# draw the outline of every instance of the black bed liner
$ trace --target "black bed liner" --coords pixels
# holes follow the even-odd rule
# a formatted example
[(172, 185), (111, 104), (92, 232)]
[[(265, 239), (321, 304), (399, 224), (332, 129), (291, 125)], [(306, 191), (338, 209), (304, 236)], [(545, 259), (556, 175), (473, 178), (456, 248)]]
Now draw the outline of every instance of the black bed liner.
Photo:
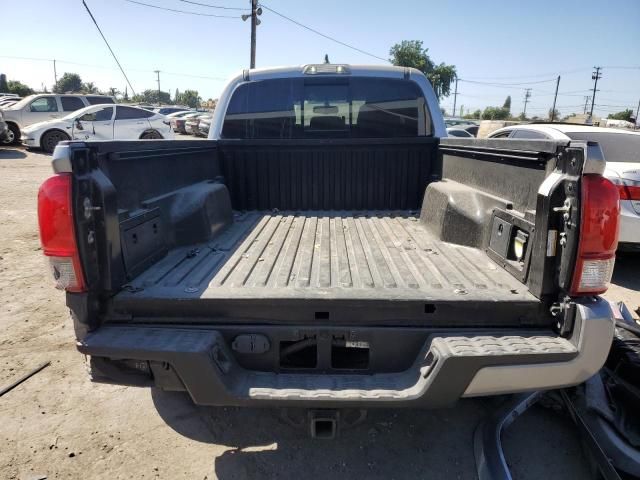
[[(226, 307), (221, 310), (211, 309), (212, 305), (230, 305), (247, 307), (250, 303), (266, 308), (275, 304), (282, 310), (282, 302), (289, 301), (293, 309), (300, 300), (312, 310), (330, 302), (369, 301), (360, 308), (383, 308), (385, 303), (394, 305), (396, 318), (403, 318), (403, 307), (429, 314), (438, 302), (456, 302), (459, 309), (465, 304), (469, 315), (481, 316), (474, 308), (483, 303), (494, 309), (496, 319), (500, 314), (499, 302), (510, 305), (514, 321), (519, 320), (520, 308), (536, 308), (540, 303), (519, 281), (497, 265), (481, 250), (443, 242), (428, 232), (414, 212), (340, 212), (319, 211), (315, 212), (256, 212), (236, 213), (233, 224), (221, 235), (207, 243), (175, 248), (164, 258), (132, 281), (126, 289), (115, 297), (116, 308), (140, 314), (149, 313), (149, 305), (155, 305), (153, 314), (178, 312), (176, 305), (184, 312), (187, 304), (206, 303), (200, 314), (230, 314)], [(458, 318), (455, 322), (463, 325), (472, 319)], [(322, 320), (328, 320), (329, 310), (320, 313)]]

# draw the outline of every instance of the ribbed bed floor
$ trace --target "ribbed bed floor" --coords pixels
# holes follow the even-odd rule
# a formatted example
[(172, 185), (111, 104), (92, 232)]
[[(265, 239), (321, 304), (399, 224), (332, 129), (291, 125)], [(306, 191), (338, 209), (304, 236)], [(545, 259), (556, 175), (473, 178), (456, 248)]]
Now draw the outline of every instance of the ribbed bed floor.
[(278, 299), (295, 298), (420, 300), (477, 299), (485, 301), (515, 300), (535, 300), (523, 285), (497, 265), (481, 250), (450, 244), (437, 240), (420, 225), (419, 220), (408, 212), (369, 212), (365, 214), (349, 212), (250, 212), (235, 215), (234, 223), (216, 239), (206, 244), (177, 248), (133, 281), (130, 287), (119, 295), (153, 298), (225, 298), (263, 298)]

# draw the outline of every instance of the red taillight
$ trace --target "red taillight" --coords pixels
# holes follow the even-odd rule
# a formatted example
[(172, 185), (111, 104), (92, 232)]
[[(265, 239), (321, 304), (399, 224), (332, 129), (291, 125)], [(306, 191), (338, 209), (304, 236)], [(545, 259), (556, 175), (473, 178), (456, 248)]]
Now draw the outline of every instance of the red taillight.
[(640, 200), (640, 182), (630, 181), (621, 180), (621, 183), (618, 183), (617, 186), (619, 191), (620, 199), (623, 200)]
[(38, 195), (38, 216), (41, 242), (44, 255), (49, 257), (57, 287), (69, 291), (76, 292), (85, 291), (84, 279), (75, 236), (71, 198), (71, 176), (67, 174), (59, 174), (48, 179), (41, 185)]
[(582, 201), (580, 234), (576, 264), (570, 291), (570, 295), (599, 294), (605, 292), (610, 281), (613, 270), (618, 240), (618, 233), (620, 209), (618, 188), (610, 181), (600, 175), (585, 175), (582, 180)]

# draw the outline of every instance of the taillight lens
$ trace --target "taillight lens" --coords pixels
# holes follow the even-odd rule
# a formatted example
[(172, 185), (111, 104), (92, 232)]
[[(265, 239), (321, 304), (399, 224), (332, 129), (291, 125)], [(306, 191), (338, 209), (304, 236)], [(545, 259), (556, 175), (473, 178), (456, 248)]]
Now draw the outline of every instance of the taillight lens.
[(580, 234), (576, 265), (570, 291), (570, 295), (599, 294), (605, 292), (611, 279), (615, 260), (615, 254), (617, 247), (620, 209), (618, 188), (610, 180), (598, 175), (584, 175), (582, 181), (582, 202)]
[(611, 180), (617, 185), (619, 192), (620, 200), (640, 200), (640, 181), (631, 180), (622, 178), (616, 178)]
[(85, 291), (85, 284), (75, 236), (71, 198), (71, 176), (67, 174), (59, 174), (48, 179), (41, 185), (38, 195), (38, 217), (41, 242), (44, 255), (49, 258), (57, 288), (73, 292)]

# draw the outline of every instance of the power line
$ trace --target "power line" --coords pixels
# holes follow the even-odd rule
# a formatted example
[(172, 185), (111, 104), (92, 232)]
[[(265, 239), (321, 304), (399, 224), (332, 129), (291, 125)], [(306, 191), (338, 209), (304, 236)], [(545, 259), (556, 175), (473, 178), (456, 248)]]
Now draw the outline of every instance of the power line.
[(605, 66), (600, 68), (613, 69), (623, 69), (640, 70), (640, 66)]
[(218, 9), (229, 10), (244, 11), (251, 10), (246, 8), (234, 7), (220, 6), (202, 3), (197, 2), (189, 0), (179, 0), (182, 2), (195, 5)]
[(509, 83), (485, 82), (481, 81), (466, 79), (459, 79), (463, 82), (477, 84), (493, 86), (516, 86), (525, 85), (538, 84), (554, 82), (556, 81), (556, 77), (551, 79), (538, 81), (529, 82)]
[(330, 36), (320, 32), (278, 12), (269, 7), (262, 3), (261, 2), (260, 6), (269, 11), (299, 26), (327, 39), (346, 47), (359, 52), (368, 56), (381, 60), (385, 62), (389, 62), (389, 60), (378, 56), (346, 43), (336, 39)]
[[(183, 73), (163, 71), (161, 72), (166, 75), (213, 80), (220, 81), (227, 81), (229, 77), (224, 77), (200, 75), (194, 75)], [(80, 63), (62, 59), (56, 59), (56, 63), (94, 68), (114, 70), (118, 70), (119, 68), (102, 65)], [(10, 56), (0, 55), (0, 58), (4, 58), (22, 60), (52, 62), (52, 59), (28, 57)], [(129, 72), (153, 73), (156, 71), (150, 70), (128, 68)]]
[(558, 74), (562, 75), (566, 75), (583, 71), (590, 70), (590, 67), (585, 67), (581, 68), (578, 68), (571, 70), (551, 72), (539, 74), (529, 75), (506, 76), (486, 77), (472, 77), (480, 80), (504, 80), (513, 79), (536, 78), (542, 78), (547, 77)]
[(197, 16), (201, 16), (221, 18), (241, 18), (237, 15), (221, 15), (187, 11), (176, 9), (169, 8), (137, 1), (138, 0), (125, 0), (126, 2), (148, 7), (172, 12), (193, 15)]
[(163, 71), (163, 74), (168, 75), (179, 76), (193, 78), (204, 79), (208, 79), (220, 81), (226, 81), (229, 79), (225, 77), (216, 77), (199, 75), (195, 75), (179, 73)]
[(83, 4), (85, 8), (89, 14), (92, 20), (99, 32), (112, 55), (121, 71), (128, 84), (131, 89), (133, 94), (136, 95), (135, 91), (130, 82), (125, 72), (112, 49), (109, 44), (106, 38), (102, 32), (97, 22), (86, 3), (85, 0), (83, 0)]

